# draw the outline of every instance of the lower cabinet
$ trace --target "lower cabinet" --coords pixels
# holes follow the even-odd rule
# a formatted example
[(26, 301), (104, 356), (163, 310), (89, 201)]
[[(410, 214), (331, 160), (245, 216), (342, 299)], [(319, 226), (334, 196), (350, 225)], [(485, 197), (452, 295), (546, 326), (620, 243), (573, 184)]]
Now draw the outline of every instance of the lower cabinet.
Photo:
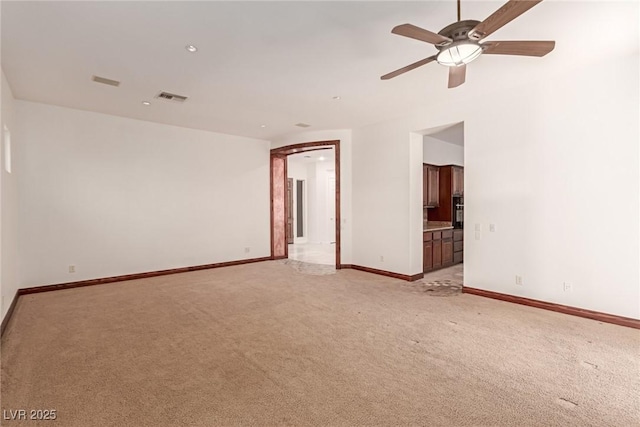
[(433, 269), (433, 246), (432, 241), (424, 241), (423, 244), (423, 271), (429, 271)]
[(463, 263), (463, 230), (459, 229), (455, 229), (453, 235), (453, 264)]
[(442, 244), (442, 248), (443, 264), (445, 265), (449, 265), (453, 264), (453, 240), (451, 239), (443, 239)]
[(433, 236), (433, 269), (437, 269), (442, 267), (442, 243), (441, 232), (432, 232)]
[(454, 253), (453, 230), (446, 230), (442, 231), (423, 232), (423, 268), (424, 272), (435, 270), (453, 265), (454, 261)]

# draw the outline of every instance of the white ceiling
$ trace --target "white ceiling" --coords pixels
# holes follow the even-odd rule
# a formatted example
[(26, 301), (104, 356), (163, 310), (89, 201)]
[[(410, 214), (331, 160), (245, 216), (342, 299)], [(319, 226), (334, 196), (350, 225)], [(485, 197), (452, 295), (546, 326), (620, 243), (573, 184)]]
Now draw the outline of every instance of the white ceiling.
[(328, 162), (333, 163), (335, 158), (335, 154), (334, 148), (328, 148), (326, 149), (316, 150), (304, 152), (297, 153), (287, 156), (287, 160), (290, 162), (306, 164), (311, 163), (324, 162)]
[(428, 129), (422, 134), (442, 141), (450, 143), (461, 146), (464, 146), (464, 122), (458, 122), (460, 123), (451, 124)]
[[(637, 51), (638, 25), (619, 25), (616, 19), (622, 6), (637, 14), (637, 3), (581, 2), (546, 0), (491, 36), (488, 40), (528, 39), (557, 40), (556, 50), (543, 58), (483, 56), (468, 67), (466, 84), (456, 89), (446, 89), (447, 68), (433, 63), (388, 81), (380, 81), (379, 76), (437, 52), (431, 45), (389, 33), (397, 24), (412, 23), (436, 32), (456, 19), (456, 3), (448, 1), (392, 2), (32, 2), (2, 1), (2, 66), (16, 98), (187, 127), (267, 139), (303, 130), (293, 125), (302, 121), (313, 125), (308, 130), (355, 128), (400, 116), (430, 104), (488, 94), (499, 87), (541, 77), (588, 62), (603, 51)], [(462, 18), (482, 20), (505, 2), (462, 1)], [(153, 98), (162, 90), (190, 97), (183, 105)], [(119, 88), (92, 83), (92, 74), (121, 81)], [(183, 47), (192, 43), (200, 49), (195, 55), (187, 52)], [(151, 106), (142, 106), (143, 99), (153, 102)]]

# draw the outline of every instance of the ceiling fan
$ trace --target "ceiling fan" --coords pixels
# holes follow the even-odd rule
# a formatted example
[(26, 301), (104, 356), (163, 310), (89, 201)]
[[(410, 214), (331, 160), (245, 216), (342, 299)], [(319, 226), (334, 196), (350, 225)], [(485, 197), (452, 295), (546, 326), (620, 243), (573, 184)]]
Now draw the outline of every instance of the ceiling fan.
[(387, 80), (434, 61), (449, 67), (448, 87), (453, 88), (465, 83), (466, 65), (483, 54), (517, 55), (542, 57), (553, 50), (555, 46), (555, 41), (491, 41), (479, 43), (485, 38), (542, 1), (543, 0), (510, 0), (482, 22), (474, 20), (460, 20), (460, 0), (457, 0), (457, 11), (458, 21), (447, 26), (437, 34), (410, 24), (398, 25), (392, 29), (392, 33), (433, 44), (440, 52), (436, 54), (382, 76), (381, 80)]

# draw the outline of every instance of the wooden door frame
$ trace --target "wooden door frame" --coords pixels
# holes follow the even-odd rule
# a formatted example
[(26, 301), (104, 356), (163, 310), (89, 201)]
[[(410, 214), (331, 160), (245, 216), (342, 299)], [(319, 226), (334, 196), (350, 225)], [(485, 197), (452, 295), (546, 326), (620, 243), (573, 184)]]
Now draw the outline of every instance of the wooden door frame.
[[(277, 224), (281, 219), (274, 217), (274, 201), (277, 196), (274, 192), (273, 161), (274, 158), (285, 158), (284, 177), (284, 188), (286, 189), (287, 170), (286, 163), (286, 157), (292, 154), (304, 152), (320, 150), (330, 148), (334, 148), (335, 186), (335, 235), (336, 260), (335, 265), (336, 269), (341, 269), (341, 235), (340, 230), (341, 226), (340, 205), (340, 140), (328, 140), (295, 144), (277, 148), (270, 150), (270, 194), (271, 206), (270, 210), (271, 222), (271, 259), (280, 259), (288, 257), (288, 248), (285, 235), (285, 247), (284, 256), (275, 256), (275, 232)], [(286, 210), (284, 219), (286, 227)], [(288, 209), (286, 202), (285, 209)]]

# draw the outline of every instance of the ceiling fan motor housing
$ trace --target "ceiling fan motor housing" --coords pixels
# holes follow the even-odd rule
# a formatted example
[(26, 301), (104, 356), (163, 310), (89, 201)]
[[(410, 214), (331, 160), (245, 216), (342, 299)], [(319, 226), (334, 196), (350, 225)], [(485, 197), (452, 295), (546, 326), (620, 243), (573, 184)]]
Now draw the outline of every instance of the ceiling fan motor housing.
[[(449, 38), (453, 40), (453, 42), (467, 40), (469, 40), (469, 32), (478, 25), (481, 21), (473, 20), (466, 20), (462, 21), (459, 21), (449, 25), (441, 30), (438, 34)], [(445, 46), (452, 43), (446, 43), (441, 44), (435, 46), (440, 49)]]

